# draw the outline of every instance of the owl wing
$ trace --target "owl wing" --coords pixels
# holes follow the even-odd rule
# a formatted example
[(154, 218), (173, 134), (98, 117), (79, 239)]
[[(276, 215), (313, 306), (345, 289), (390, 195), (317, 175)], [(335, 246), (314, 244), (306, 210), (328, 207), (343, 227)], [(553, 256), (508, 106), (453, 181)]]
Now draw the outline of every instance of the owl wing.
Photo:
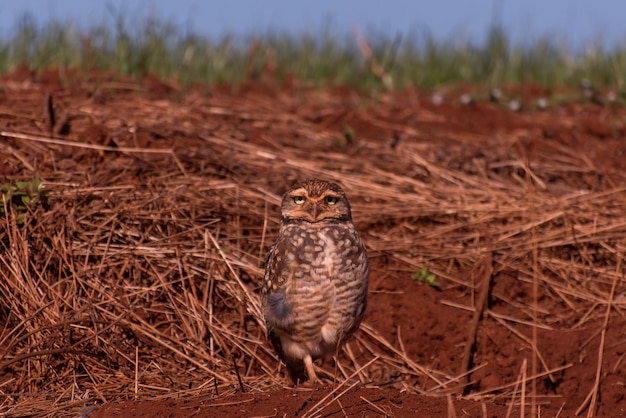
[(285, 265), (284, 257), (280, 253), (276, 246), (273, 246), (268, 254), (265, 265), (265, 270), (262, 293), (262, 306), (270, 341), (277, 330), (286, 333), (290, 332), (293, 327), (294, 321), (290, 304), (287, 297), (287, 282), (289, 279), (289, 270)]
[(290, 306), (286, 297), (286, 278), (282, 274), (282, 270), (280, 267), (281, 258), (275, 243), (266, 257), (262, 293), (262, 307), (266, 325), (268, 339), (273, 348), (281, 360), (285, 361), (285, 356), (281, 341), (280, 334), (288, 332), (293, 325), (293, 318)]

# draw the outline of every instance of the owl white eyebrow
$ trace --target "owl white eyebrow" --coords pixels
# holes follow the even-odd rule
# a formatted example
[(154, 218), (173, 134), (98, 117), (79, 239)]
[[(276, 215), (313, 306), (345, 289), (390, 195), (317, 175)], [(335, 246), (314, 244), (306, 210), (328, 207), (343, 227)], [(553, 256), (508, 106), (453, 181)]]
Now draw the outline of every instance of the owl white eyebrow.
[(314, 198), (311, 197), (312, 200), (318, 201), (330, 196), (331, 197), (338, 199), (342, 198), (341, 197), (341, 194), (331, 191), (324, 191), (322, 194)]
[(300, 196), (304, 196), (308, 197), (308, 193), (307, 192), (304, 188), (300, 188), (300, 189), (295, 190), (288, 193), (289, 196), (292, 197)]

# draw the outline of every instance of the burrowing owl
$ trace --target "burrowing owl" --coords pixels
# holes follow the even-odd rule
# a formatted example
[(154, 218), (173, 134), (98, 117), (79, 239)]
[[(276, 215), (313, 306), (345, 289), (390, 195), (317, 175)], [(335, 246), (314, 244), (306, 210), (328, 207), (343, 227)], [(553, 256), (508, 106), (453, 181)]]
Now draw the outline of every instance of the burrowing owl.
[(268, 333), (268, 337), (277, 353), (286, 365), (288, 373), (295, 383), (303, 378), (305, 369), (309, 379), (313, 381), (317, 380), (313, 364), (315, 359), (332, 355), (359, 328), (366, 306), (369, 270), (366, 250), (352, 222), (350, 205), (342, 189), (335, 183), (314, 179), (295, 184), (282, 198), (280, 232), (267, 257), (262, 294), (262, 306)]

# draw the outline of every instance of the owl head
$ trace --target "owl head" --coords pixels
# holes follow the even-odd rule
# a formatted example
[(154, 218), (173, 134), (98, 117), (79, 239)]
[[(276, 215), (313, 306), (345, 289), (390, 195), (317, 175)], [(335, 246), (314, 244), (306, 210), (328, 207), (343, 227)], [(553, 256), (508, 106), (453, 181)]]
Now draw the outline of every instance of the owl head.
[(289, 190), (284, 195), (282, 199), (281, 216), (284, 223), (295, 221), (303, 221), (312, 223), (325, 222), (336, 220), (345, 221), (351, 221), (351, 211), (349, 202), (341, 187), (334, 183), (317, 179), (310, 179), (296, 184)]

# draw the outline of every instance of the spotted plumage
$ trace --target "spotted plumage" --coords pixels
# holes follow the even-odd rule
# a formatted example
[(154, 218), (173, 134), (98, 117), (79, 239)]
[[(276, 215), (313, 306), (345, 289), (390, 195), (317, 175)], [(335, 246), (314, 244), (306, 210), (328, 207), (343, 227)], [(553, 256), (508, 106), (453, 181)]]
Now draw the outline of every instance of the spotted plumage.
[(282, 198), (280, 231), (267, 257), (262, 295), (262, 306), (270, 342), (285, 365), (292, 380), (296, 382), (303, 379), (305, 370), (308, 379), (317, 380), (313, 364), (313, 360), (335, 354), (338, 348), (350, 338), (360, 325), (366, 305), (369, 267), (365, 248), (352, 222), (350, 206), (344, 191), (335, 183), (314, 179), (295, 184)]

